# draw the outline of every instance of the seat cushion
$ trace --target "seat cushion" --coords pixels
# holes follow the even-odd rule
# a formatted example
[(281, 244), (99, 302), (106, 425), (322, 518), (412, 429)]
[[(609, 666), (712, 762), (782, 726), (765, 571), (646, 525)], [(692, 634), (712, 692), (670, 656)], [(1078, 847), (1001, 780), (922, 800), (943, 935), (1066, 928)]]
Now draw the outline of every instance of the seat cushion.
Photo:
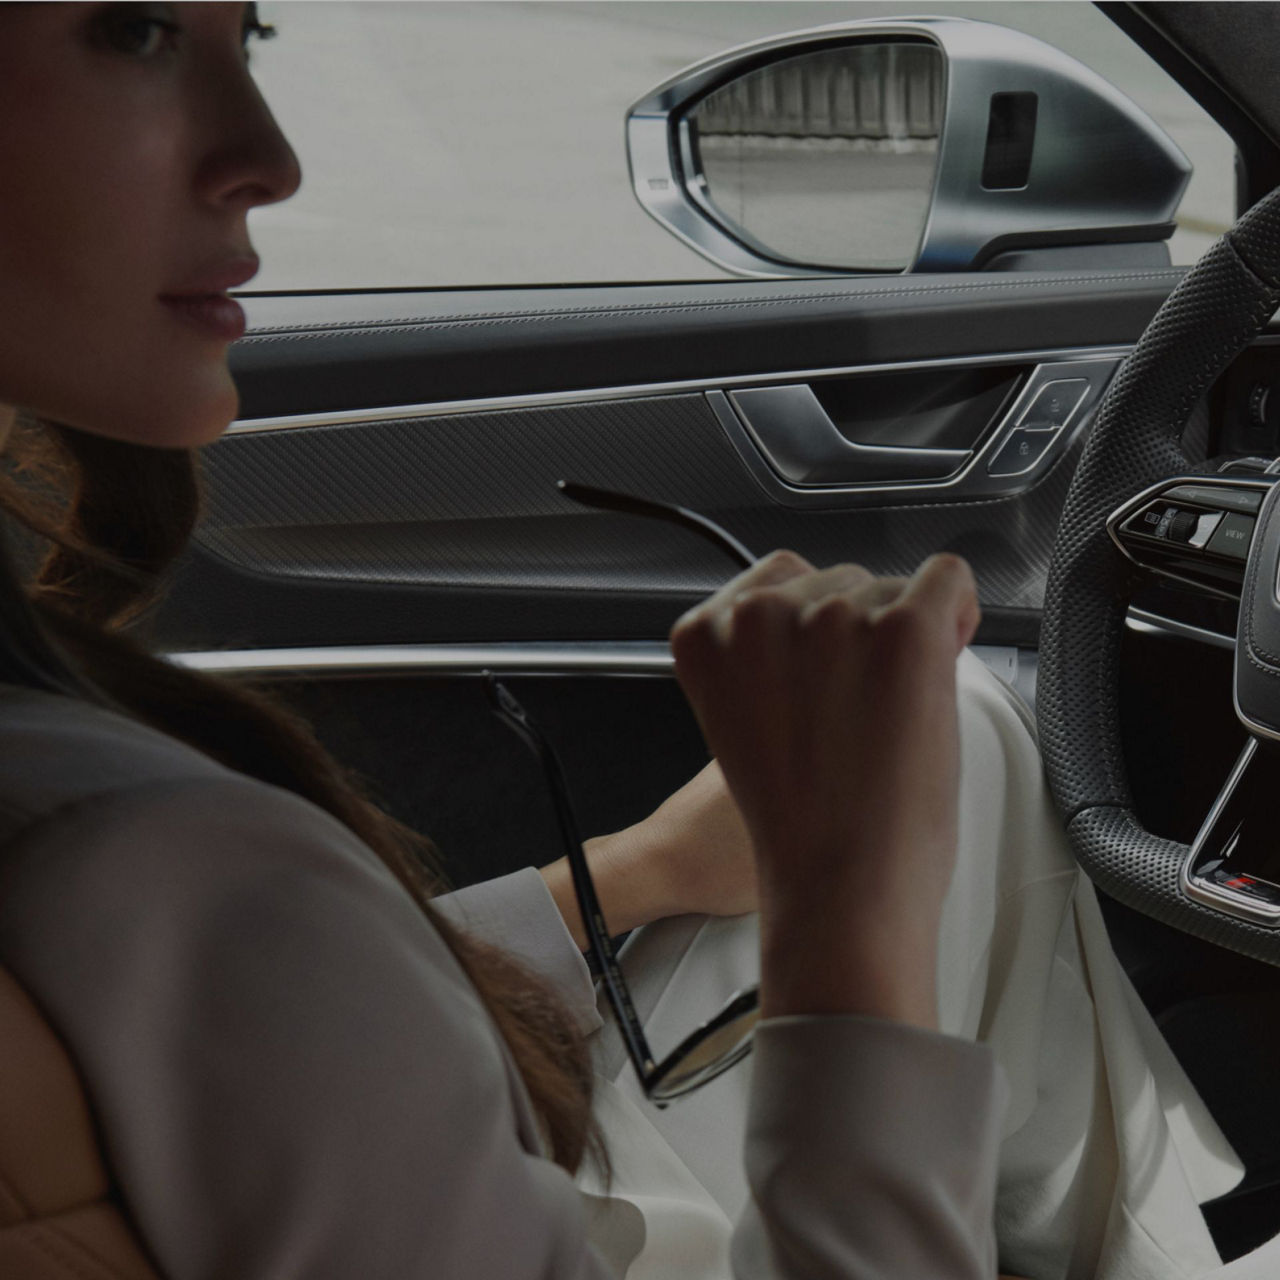
[(157, 1277), (119, 1203), (101, 1149), (89, 1105), (72, 1060), (50, 1026), (11, 973), (0, 967), (0, 1275), (11, 1280), (152, 1280)]

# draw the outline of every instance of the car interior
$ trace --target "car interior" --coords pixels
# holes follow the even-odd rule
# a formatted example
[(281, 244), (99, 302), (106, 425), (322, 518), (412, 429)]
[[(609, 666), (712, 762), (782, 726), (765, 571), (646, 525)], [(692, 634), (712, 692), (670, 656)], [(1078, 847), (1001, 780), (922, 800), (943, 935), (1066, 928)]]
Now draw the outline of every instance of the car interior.
[[(232, 352), (243, 403), (239, 423), (206, 454), (206, 516), (153, 631), (157, 643), (193, 662), (267, 683), (305, 714), (395, 814), (432, 835), (457, 886), (558, 856), (553, 817), (538, 770), (486, 711), (480, 672), (499, 671), (540, 721), (562, 758), (583, 830), (598, 833), (636, 822), (707, 759), (673, 676), (665, 636), (679, 614), (736, 571), (718, 549), (674, 526), (570, 504), (555, 488), (561, 478), (678, 504), (712, 517), (756, 553), (789, 546), (819, 565), (854, 559), (881, 574), (905, 573), (936, 549), (961, 553), (978, 573), (984, 616), (975, 651), (1034, 704), (1042, 605), (1063, 503), (1098, 407), (1119, 366), (1185, 272), (1137, 254), (1129, 266), (1090, 271), (1077, 253), (1032, 270), (925, 271), (694, 283), (246, 296), (251, 332)], [(1204, 1211), (1225, 1258), (1244, 1252), (1280, 1230), (1280, 1125), (1258, 1100), (1280, 1066), (1280, 970), (1199, 938), (1103, 894), (1115, 945), (1144, 1000), (1250, 1170), (1242, 1187)], [(1236, 597), (1148, 571), (1135, 584), (1122, 639), (1121, 723), (1134, 807), (1149, 831), (1191, 845), (1247, 739), (1231, 700)], [(1217, 5), (1103, 7), (1222, 122), (1238, 146), (1241, 210), (1267, 191), (1280, 168), (1280, 148), (1256, 116), (1259, 83), (1210, 72), (1251, 35)], [(1262, 329), (1195, 406), (1182, 440), (1201, 473), (1260, 475), (1280, 450), (1280, 337)], [(1277, 17), (1267, 4), (1252, 19), (1269, 32)]]
[[(162, 606), (145, 624), (150, 641), (179, 661), (263, 685), (303, 714), (392, 814), (431, 836), (457, 888), (560, 856), (554, 813), (537, 765), (488, 710), (482, 673), (497, 672), (537, 718), (562, 759), (579, 823), (588, 836), (640, 820), (708, 760), (674, 676), (666, 637), (677, 617), (738, 570), (717, 547), (673, 525), (571, 503), (556, 488), (561, 479), (676, 504), (711, 517), (756, 554), (789, 547), (819, 566), (855, 560), (878, 574), (909, 574), (928, 553), (955, 551), (975, 568), (984, 612), (974, 651), (1035, 708), (1047, 587), (1074, 476), (1127, 358), (1187, 271), (1156, 251), (1166, 221), (1145, 209), (1146, 240), (1099, 222), (1054, 241), (1030, 227), (994, 230), (958, 268), (940, 251), (917, 271), (809, 270), (720, 281), (242, 293), (250, 329), (230, 354), (242, 401), (238, 422), (204, 454), (205, 515)], [(1158, 492), (1136, 483), (1095, 530), (1126, 569), (1117, 665), (1119, 728), (1132, 809), (1145, 832), (1190, 850), (1252, 737), (1235, 709), (1236, 620), (1253, 525), (1280, 465), (1280, 333), (1264, 317), (1187, 411), (1179, 445), (1189, 464)], [(1280, 931), (1253, 948), (1208, 940), (1101, 886), (1113, 945), (1145, 1003), (1248, 1169), (1242, 1185), (1203, 1211), (1225, 1260), (1280, 1233), (1280, 1115), (1263, 1101), (1280, 1068)], [(1245, 212), (1280, 182), (1280, 8), (1158, 3), (1099, 7), (1223, 126), (1237, 148), (1237, 210)], [(780, 40), (727, 62), (689, 98), (797, 50)], [(1280, 749), (1255, 732), (1253, 824), (1267, 829), (1267, 767), (1280, 767)], [(705, 251), (767, 259), (756, 230), (716, 226), (737, 248), (706, 242)], [(1005, 133), (1027, 132), (1018, 104), (999, 104)], [(660, 201), (651, 212), (687, 231), (686, 214)], [(655, 92), (676, 127), (684, 98)], [(1268, 884), (1264, 862), (1228, 872)]]

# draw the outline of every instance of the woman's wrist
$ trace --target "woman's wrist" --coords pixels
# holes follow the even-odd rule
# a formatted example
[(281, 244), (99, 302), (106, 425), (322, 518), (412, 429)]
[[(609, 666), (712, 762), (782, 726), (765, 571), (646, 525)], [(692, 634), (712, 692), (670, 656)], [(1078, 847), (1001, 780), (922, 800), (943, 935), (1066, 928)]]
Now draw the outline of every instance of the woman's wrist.
[(850, 1014), (888, 1019), (927, 1030), (937, 1030), (937, 932), (903, 923), (898, 916), (899, 924), (886, 926), (886, 916), (854, 909), (843, 911), (815, 902), (812, 910), (802, 915), (778, 916), (771, 912), (762, 913), (761, 1011), (763, 1016)]
[[(671, 913), (659, 859), (646, 856), (644, 831), (638, 825), (619, 832), (593, 838), (583, 842), (587, 863), (605, 921), (611, 936), (619, 935)], [(541, 868), (540, 873), (576, 945), (585, 952), (588, 943), (572, 882), (567, 856)]]

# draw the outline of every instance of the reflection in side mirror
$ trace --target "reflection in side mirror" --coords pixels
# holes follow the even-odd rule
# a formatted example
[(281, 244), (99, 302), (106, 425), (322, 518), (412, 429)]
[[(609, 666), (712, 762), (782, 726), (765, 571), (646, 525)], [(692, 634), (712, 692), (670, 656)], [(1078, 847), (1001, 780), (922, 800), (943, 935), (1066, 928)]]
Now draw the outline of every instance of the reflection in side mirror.
[(694, 250), (738, 275), (799, 278), (860, 271), (941, 271), (1169, 264), (1165, 242), (1191, 172), (1188, 160), (1158, 125), (1119, 90), (1081, 63), (1038, 39), (994, 24), (956, 17), (843, 22), (764, 40), (709, 58), (664, 82), (635, 104), (627, 115), (627, 145), (635, 195), (650, 214)]
[(679, 128), (687, 146), (690, 171), (698, 176), (703, 198), (743, 241), (765, 256), (853, 270), (901, 270), (912, 265), (928, 214), (942, 124), (944, 59), (934, 44), (902, 42), (858, 44), (801, 55), (754, 71), (707, 95), (679, 120)]

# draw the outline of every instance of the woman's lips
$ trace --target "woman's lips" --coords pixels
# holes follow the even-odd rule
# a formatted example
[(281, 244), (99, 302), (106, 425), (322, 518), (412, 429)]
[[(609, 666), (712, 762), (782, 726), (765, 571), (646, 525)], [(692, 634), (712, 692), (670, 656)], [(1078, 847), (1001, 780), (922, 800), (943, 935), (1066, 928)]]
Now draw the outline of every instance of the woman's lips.
[(160, 300), (179, 317), (208, 336), (229, 342), (235, 341), (243, 336), (246, 326), (245, 314), (239, 303), (225, 294), (216, 293), (201, 295), (162, 295)]

